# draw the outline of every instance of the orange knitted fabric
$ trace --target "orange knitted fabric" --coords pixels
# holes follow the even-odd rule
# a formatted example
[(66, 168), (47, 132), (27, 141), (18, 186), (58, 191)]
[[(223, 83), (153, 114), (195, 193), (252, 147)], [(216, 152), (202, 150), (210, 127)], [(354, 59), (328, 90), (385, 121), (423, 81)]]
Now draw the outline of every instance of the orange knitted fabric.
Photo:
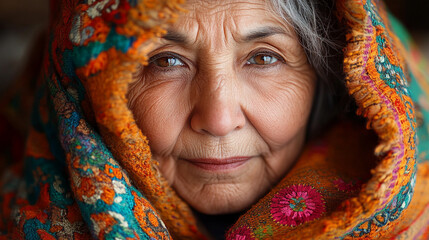
[[(34, 94), (34, 105), (23, 158), (15, 155), (16, 161), (8, 169), (0, 184), (0, 238), (27, 239), (86, 239), (90, 237), (108, 239), (205, 239), (203, 232), (188, 206), (167, 183), (158, 170), (158, 163), (152, 159), (148, 141), (139, 129), (127, 104), (126, 94), (134, 72), (141, 65), (146, 63), (145, 55), (150, 51), (153, 38), (160, 37), (183, 9), (181, 0), (126, 0), (58, 1), (52, 0), (52, 14), (41, 73)], [(341, 118), (321, 137), (310, 141), (296, 164), (278, 184), (243, 215), (225, 235), (228, 239), (429, 239), (429, 196), (427, 188), (429, 179), (429, 162), (426, 154), (429, 149), (429, 133), (426, 121), (429, 117), (429, 79), (422, 69), (425, 65), (403, 29), (387, 12), (382, 2), (373, 0), (338, 0), (336, 8), (339, 19), (347, 28), (347, 46), (344, 50), (344, 64), (345, 82), (349, 93), (358, 106), (357, 117), (351, 119)]]

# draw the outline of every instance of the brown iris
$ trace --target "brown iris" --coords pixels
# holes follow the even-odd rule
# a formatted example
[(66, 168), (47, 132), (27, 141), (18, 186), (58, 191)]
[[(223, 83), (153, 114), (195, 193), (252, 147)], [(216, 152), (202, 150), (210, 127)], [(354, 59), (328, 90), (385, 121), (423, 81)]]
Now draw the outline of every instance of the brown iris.
[(179, 59), (178, 59), (175, 57), (161, 57), (157, 59), (153, 62), (158, 66), (161, 67), (170, 67), (179, 65), (183, 65), (182, 64)]
[(248, 64), (265, 65), (273, 64), (274, 63), (278, 61), (278, 58), (269, 54), (265, 53), (260, 53), (253, 56), (248, 60)]

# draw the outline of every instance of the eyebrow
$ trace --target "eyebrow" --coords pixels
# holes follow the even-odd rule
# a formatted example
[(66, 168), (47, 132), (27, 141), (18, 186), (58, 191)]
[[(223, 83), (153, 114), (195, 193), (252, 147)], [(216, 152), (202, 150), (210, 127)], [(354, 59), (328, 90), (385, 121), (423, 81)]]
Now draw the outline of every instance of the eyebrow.
[[(250, 42), (259, 39), (268, 37), (277, 34), (281, 34), (290, 36), (291, 35), (282, 28), (278, 27), (266, 26), (268, 27), (263, 27), (252, 31), (248, 34), (241, 38), (240, 40), (246, 42)], [(165, 35), (161, 37), (166, 40), (180, 44), (187, 44), (188, 40), (186, 36), (181, 33), (177, 32), (173, 30), (169, 29)]]
[(163, 39), (177, 43), (182, 44), (186, 44), (188, 41), (185, 35), (182, 34), (173, 30), (168, 30), (166, 34), (163, 36), (162, 37)]
[(260, 28), (259, 29), (252, 31), (248, 34), (243, 37), (242, 39), (244, 42), (248, 42), (263, 38), (264, 38), (277, 34), (281, 34), (290, 36), (290, 34), (283, 29), (279, 27), (275, 27), (270, 26), (266, 27)]

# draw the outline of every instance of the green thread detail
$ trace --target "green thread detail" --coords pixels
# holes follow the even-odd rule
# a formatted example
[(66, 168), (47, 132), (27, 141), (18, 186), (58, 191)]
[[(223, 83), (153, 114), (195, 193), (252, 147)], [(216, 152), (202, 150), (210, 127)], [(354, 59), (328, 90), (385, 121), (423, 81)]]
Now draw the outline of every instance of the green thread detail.
[(267, 236), (272, 236), (273, 234), (273, 230), (271, 225), (266, 225), (268, 226), (262, 226), (258, 227), (258, 229), (254, 232), (255, 236), (259, 239), (265, 238)]

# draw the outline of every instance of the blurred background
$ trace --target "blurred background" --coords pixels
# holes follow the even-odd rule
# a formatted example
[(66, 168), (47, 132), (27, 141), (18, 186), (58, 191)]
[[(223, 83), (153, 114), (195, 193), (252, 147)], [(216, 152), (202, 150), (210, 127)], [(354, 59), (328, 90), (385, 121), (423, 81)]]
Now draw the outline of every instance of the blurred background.
[(29, 50), (30, 45), (38, 34), (44, 29), (47, 24), (49, 15), (49, 0), (0, 0), (0, 90), (3, 90), (12, 80), (16, 78), (26, 61), (25, 60), (26, 54)]
[[(5, 88), (20, 72), (23, 67), (28, 50), (35, 37), (43, 30), (48, 21), (48, 16), (49, 0), (0, 0), (0, 90)], [(425, 55), (429, 58), (429, 1), (419, 0), (384, 0), (395, 16), (400, 19), (411, 33)]]
[(423, 0), (385, 0), (386, 4), (391, 11), (405, 26), (412, 35), (415, 41), (419, 46), (426, 58), (429, 59), (429, 1)]

